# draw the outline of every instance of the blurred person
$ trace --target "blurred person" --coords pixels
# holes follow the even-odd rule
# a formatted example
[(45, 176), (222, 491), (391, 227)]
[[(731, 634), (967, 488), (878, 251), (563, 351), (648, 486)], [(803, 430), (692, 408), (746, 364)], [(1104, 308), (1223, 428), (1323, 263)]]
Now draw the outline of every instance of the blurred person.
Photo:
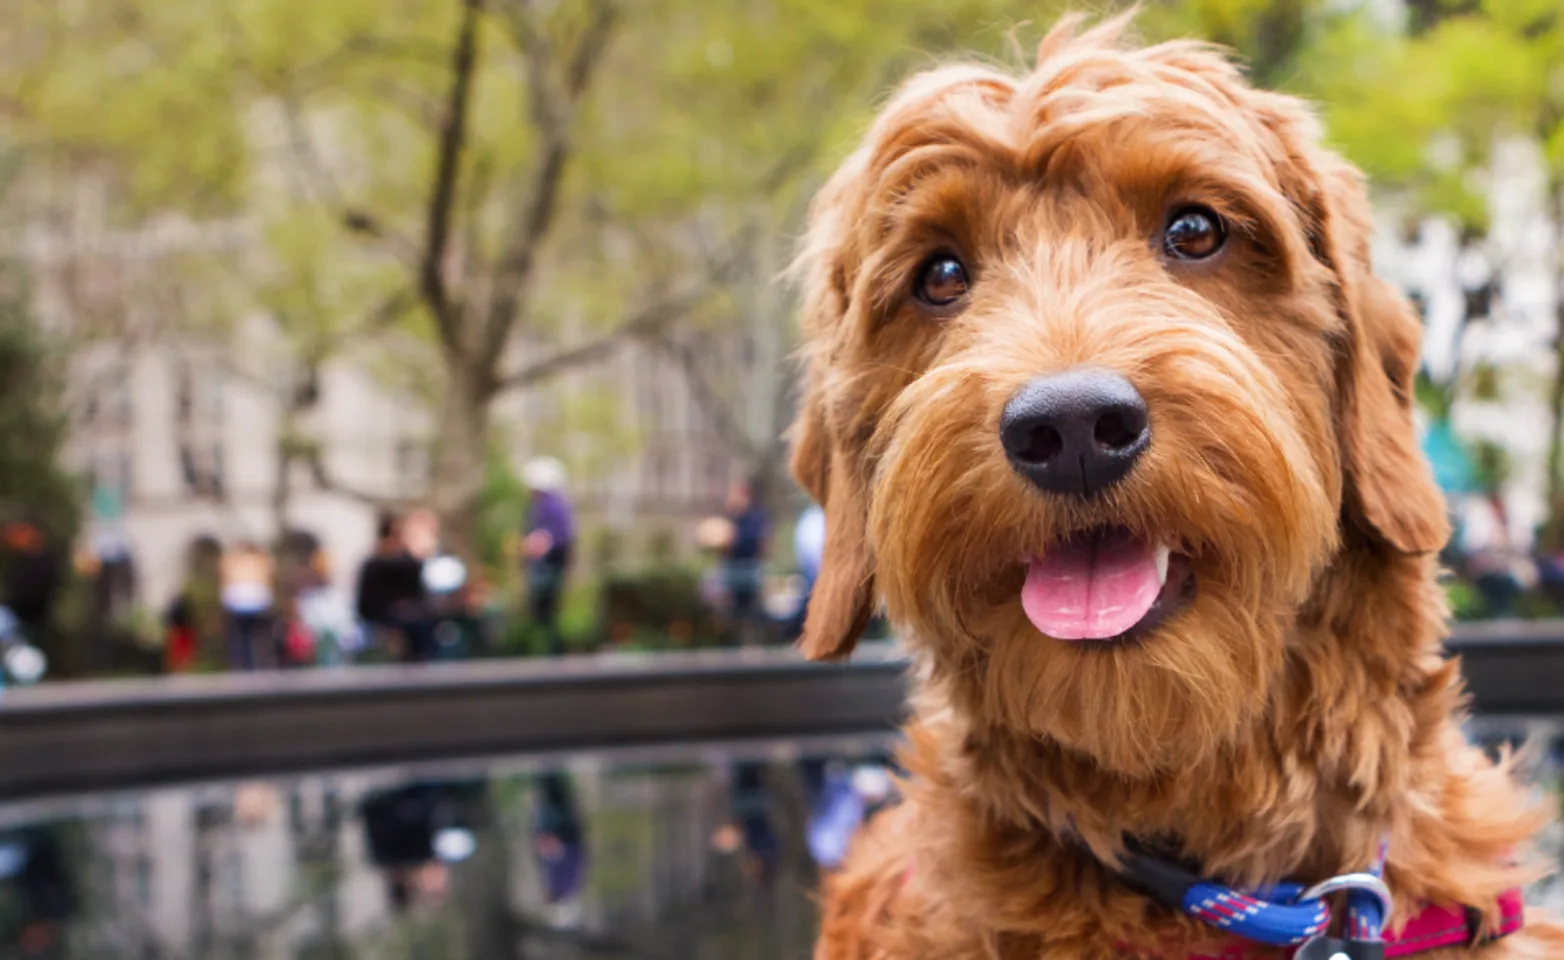
[(356, 602), (357, 614), (373, 633), (376, 644), (394, 659), (407, 662), (430, 659), (432, 644), (427, 627), (427, 601), (422, 579), (424, 557), (414, 554), (405, 535), (410, 529), (420, 551), (433, 552), (430, 518), (421, 514), (410, 516), (406, 522), (387, 510), (377, 519), (377, 538), (373, 553), (362, 563), (359, 573)]
[(818, 866), (825, 871), (833, 870), (841, 864), (852, 840), (864, 822), (896, 799), (893, 777), (893, 766), (887, 758), (871, 756), (853, 764), (836, 759), (823, 763), (809, 772), (814, 780), (809, 798), (810, 814), (806, 829), (807, 845)]
[(189, 597), (182, 589), (170, 603), (163, 617), (165, 635), (163, 671), (170, 674), (189, 672), (196, 664), (198, 647)]
[(92, 538), (92, 549), (96, 557), (96, 571), (93, 579), (92, 602), (94, 623), (113, 624), (126, 616), (135, 605), (138, 574), (131, 545), (122, 529), (116, 524), (97, 531)]
[(322, 665), (337, 665), (345, 663), (363, 648), (362, 629), (352, 609), (331, 586), (331, 570), (329, 558), (323, 546), (318, 545), (309, 558), (309, 576), (296, 601), (298, 617), (309, 631), (313, 641), (313, 662)]
[(729, 640), (730, 645), (753, 646), (760, 644), (763, 634), (763, 610), (762, 606), (763, 564), (769, 536), (769, 514), (764, 505), (764, 487), (759, 476), (737, 483), (730, 489), (723, 527), (719, 530), (714, 525), (706, 536), (720, 550), (723, 585), (727, 598), (730, 623)]
[(1497, 491), (1467, 501), (1460, 532), (1460, 545), (1464, 569), (1482, 600), (1484, 614), (1489, 617), (1501, 618), (1514, 616), (1532, 571), (1518, 549), (1511, 531), (1506, 506)]
[(487, 814), (487, 784), (482, 781), (440, 781), (413, 783), (368, 794), (359, 804), (370, 860), (385, 872), (388, 900), (394, 912), (404, 914), (421, 905), (436, 905), (443, 901), (449, 892), (449, 864), (465, 860), (476, 848), (476, 833)]
[(425, 561), (438, 554), (440, 546), (440, 521), (437, 512), (427, 508), (418, 508), (408, 514), (402, 525), (402, 535), (403, 545), (409, 554), (421, 561)]
[(227, 618), (231, 670), (253, 670), (274, 665), (278, 661), (273, 632), (274, 597), (273, 582), (274, 564), (269, 554), (253, 541), (243, 540), (223, 556), (220, 567), (221, 601)]
[(329, 591), (329, 578), (321, 543), (317, 537), (307, 531), (292, 530), (282, 535), (278, 546), (275, 579), (278, 592), (276, 604), (280, 629), (279, 664), (284, 667), (301, 667), (316, 663), (318, 636), (314, 625), (306, 614), (311, 608), (313, 600)]
[(432, 509), (420, 508), (410, 512), (403, 523), (403, 541), (408, 554), (417, 566), (410, 565), (405, 572), (417, 571), (417, 582), (404, 585), (403, 595), (398, 599), (395, 612), (406, 640), (402, 658), (408, 662), (429, 662), (437, 657), (434, 617), (425, 575), (429, 562), (440, 554), (440, 523), (438, 515)]
[(388, 651), (396, 650), (404, 641), (400, 634), (400, 626), (393, 613), (393, 608), (398, 597), (398, 583), (407, 581), (405, 574), (399, 573), (412, 559), (405, 549), (401, 534), (400, 519), (392, 512), (383, 510), (377, 516), (375, 541), (370, 553), (360, 564), (356, 585), (355, 608), (358, 616), (368, 629), (375, 644)]
[(429, 651), (430, 659), (447, 660), (465, 659), (472, 647), (474, 615), (471, 605), (474, 581), (466, 565), (460, 558), (442, 551), (424, 562), (421, 579), (426, 603), (427, 626), (432, 644)]
[(0, 526), (0, 603), (9, 608), (26, 632), (36, 635), (42, 632), (51, 615), (63, 584), (64, 560), (57, 550), (52, 549), (45, 534), (40, 527), (26, 519), (14, 519)]
[(222, 550), (215, 537), (204, 535), (193, 539), (185, 550), (185, 569), (179, 589), (164, 612), (163, 621), (165, 631), (164, 670), (171, 673), (186, 672), (202, 665), (214, 666), (225, 659), (226, 615), (220, 597), (219, 572)]
[(573, 506), (565, 492), (567, 481), (565, 467), (555, 458), (541, 457), (528, 462), (523, 470), (523, 478), (531, 497), (523, 550), (527, 563), (528, 609), (534, 625), (543, 631), (546, 654), (554, 656), (564, 653), (564, 643), (558, 620), (568, 569), (574, 549), (576, 532)]
[(1564, 528), (1564, 503), (1554, 505), (1549, 515), (1552, 519), (1538, 527), (1534, 543), (1533, 562), (1537, 571), (1539, 589), (1551, 608), (1550, 615), (1557, 616), (1564, 612)]
[(12, 906), (0, 924), (0, 935), (9, 939), (11, 951), (0, 955), (24, 958), (66, 957), (65, 926), (79, 912), (80, 900), (78, 882), (56, 828), (30, 826), (0, 839), (0, 878), (16, 891)]
[(587, 864), (585, 832), (576, 795), (568, 774), (551, 770), (537, 777), (533, 833), (534, 849), (543, 873), (547, 902), (555, 912), (555, 920), (563, 925), (573, 918), (569, 906), (583, 887)]
[(803, 588), (793, 627), (794, 635), (801, 634), (807, 613), (808, 603), (819, 573), (825, 538), (825, 518), (823, 509), (818, 504), (811, 504), (799, 517), (795, 525), (794, 536), (794, 550), (795, 562), (803, 582)]
[(713, 845), (719, 852), (741, 854), (743, 871), (747, 879), (768, 886), (780, 863), (782, 847), (772, 815), (772, 793), (768, 780), (765, 762), (757, 760), (738, 760), (729, 769), (730, 789), (730, 822), (718, 828), (713, 838)]

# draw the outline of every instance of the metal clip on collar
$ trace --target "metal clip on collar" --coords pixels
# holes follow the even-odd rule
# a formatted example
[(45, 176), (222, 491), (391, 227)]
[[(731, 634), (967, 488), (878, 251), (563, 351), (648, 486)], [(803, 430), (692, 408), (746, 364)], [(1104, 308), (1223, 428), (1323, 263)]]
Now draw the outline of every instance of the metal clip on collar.
[[(1385, 960), (1385, 944), (1380, 934), (1379, 923), (1372, 926), (1371, 937), (1362, 939), (1341, 938), (1324, 935), (1313, 937), (1300, 946), (1294, 955), (1294, 960)], [(1381, 878), (1370, 873), (1353, 873), (1330, 878), (1304, 891), (1299, 898), (1300, 902), (1314, 900), (1339, 892), (1360, 892), (1369, 894), (1378, 902), (1381, 924), (1391, 916), (1393, 901), (1389, 889)]]

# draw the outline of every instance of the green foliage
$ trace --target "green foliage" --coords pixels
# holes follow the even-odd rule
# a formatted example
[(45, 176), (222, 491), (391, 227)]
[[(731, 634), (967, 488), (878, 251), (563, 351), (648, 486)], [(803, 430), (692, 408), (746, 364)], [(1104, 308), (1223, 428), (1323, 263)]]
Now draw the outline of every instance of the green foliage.
[(1499, 491), (1506, 484), (1513, 472), (1512, 457), (1506, 449), (1492, 442), (1477, 442), (1473, 451), (1479, 488), (1488, 491)]
[[(536, 279), (518, 299), (516, 335), (491, 344), (481, 332), (452, 337), (420, 291), (461, 0), (241, 0), (206, 5), (149, 0), (10, 0), (0, 18), (0, 127), (51, 179), (107, 178), (112, 215), (136, 225), (168, 214), (236, 217), (250, 230), (242, 250), (215, 250), (174, 263), (186, 324), (266, 312), (286, 335), (291, 363), (315, 364), (348, 352), (368, 370), (395, 371), (401, 390), (437, 405), (460, 376), (492, 389), (500, 357), (522, 362), (556, 344), (590, 339), (697, 275), (737, 237), (756, 234), (745, 277), (690, 308), (689, 328), (721, 332), (752, 321), (753, 301), (740, 286), (769, 282), (798, 229), (804, 201), (855, 139), (894, 82), (955, 52), (1020, 65), (1066, 6), (1111, 12), (1126, 3), (1053, 0), (625, 0), (582, 100), (570, 108), (570, 152), (555, 211), (535, 252)], [(1145, 0), (1136, 29), (1149, 39), (1194, 35), (1234, 47), (1258, 81), (1318, 98), (1332, 139), (1378, 180), (1479, 229), (1489, 220), (1478, 177), (1497, 131), (1521, 133), (1541, 143), (1557, 182), (1564, 182), (1564, 23), (1555, 0), (1486, 0), (1444, 5), (1442, 16), (1409, 35), (1361, 4), (1321, 0)], [(522, 40), (530, 30), (557, 56), (585, 33), (592, 4), (488, 0), (479, 22), (467, 140), (456, 169), (450, 246), (438, 267), (463, 321), (481, 315), (525, 222), (548, 139), (534, 99), (567, 71), (557, 59), (543, 66)], [(572, 392), (534, 424), (534, 440), (568, 432), (594, 438), (558, 452), (585, 476), (607, 468), (632, 445), (620, 397)], [(476, 448), (453, 487), (480, 493), (482, 562), (498, 568), (525, 498)], [(393, 360), (365, 346), (395, 339)]]
[(523, 530), (529, 501), (528, 490), (513, 470), (503, 449), (492, 448), (488, 459), (484, 486), (480, 495), (479, 558), (496, 584), (509, 585), (516, 580), (516, 558), (506, 549)]
[(21, 515), (30, 518), (57, 543), (66, 543), (75, 534), (82, 512), (82, 493), (76, 480), (63, 470), (59, 458), (67, 426), (61, 403), (60, 357), (50, 350), (23, 307), (20, 292), (6, 286), (10, 276), (0, 275), (0, 438), (0, 517)]
[(643, 648), (710, 646), (720, 641), (721, 624), (701, 594), (701, 573), (695, 569), (682, 569), (672, 565), (662, 565), (653, 569), (611, 574), (605, 578), (601, 590), (603, 625), (608, 642), (620, 647)]
[(1564, 22), (1555, 0), (1486, 0), (1474, 9), (1445, 14), (1426, 30), (1412, 37), (1384, 28), (1365, 15), (1336, 22), (1328, 42), (1319, 44), (1300, 85), (1322, 100), (1331, 138), (1382, 185), (1409, 188), (1428, 211), (1449, 213), (1471, 228), (1485, 229), (1488, 213), (1476, 176), (1488, 162), (1496, 135), (1531, 137), (1545, 148), (1554, 184), (1564, 183)]

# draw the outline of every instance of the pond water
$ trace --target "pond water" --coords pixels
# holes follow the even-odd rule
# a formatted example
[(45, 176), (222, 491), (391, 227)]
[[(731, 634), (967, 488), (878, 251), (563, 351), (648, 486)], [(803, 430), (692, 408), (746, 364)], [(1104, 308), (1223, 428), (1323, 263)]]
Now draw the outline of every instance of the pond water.
[[(810, 956), (815, 920), (810, 895), (821, 859), (829, 862), (843, 837), (831, 824), (851, 821), (860, 804), (872, 809), (882, 795), (888, 736), (739, 745), (702, 745), (318, 774), (280, 779), (208, 784), (0, 806), (0, 957), (63, 958), (365, 960), (803, 960)], [(1532, 896), (1564, 909), (1564, 888), (1544, 882)], [(1557, 782), (1557, 766), (1544, 767), (1543, 782)], [(1556, 856), (1563, 840), (1555, 833), (1546, 840)]]

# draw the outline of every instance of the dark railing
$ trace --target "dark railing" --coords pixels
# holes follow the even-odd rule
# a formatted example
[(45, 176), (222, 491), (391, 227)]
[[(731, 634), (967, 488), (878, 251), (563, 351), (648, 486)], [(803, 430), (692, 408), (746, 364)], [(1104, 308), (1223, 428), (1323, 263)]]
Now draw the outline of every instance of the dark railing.
[[(848, 664), (807, 664), (790, 650), (703, 651), (536, 660), (484, 661), (411, 667), (386, 666), (69, 684), (8, 691), (0, 702), (0, 800), (175, 782), (465, 757), (609, 747), (848, 734), (884, 730), (903, 717), (906, 661), (893, 644), (865, 644)], [(1448, 647), (1462, 658), (1474, 706), (1486, 719), (1564, 716), (1564, 622), (1486, 622), (1457, 627)]]

